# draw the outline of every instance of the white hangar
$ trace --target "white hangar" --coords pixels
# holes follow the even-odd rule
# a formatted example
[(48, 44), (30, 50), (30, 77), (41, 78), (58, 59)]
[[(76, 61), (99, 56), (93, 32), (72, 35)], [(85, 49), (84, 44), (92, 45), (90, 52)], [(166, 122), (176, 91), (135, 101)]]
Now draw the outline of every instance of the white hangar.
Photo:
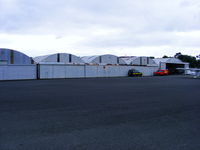
[(25, 54), (15, 50), (3, 48), (0, 48), (0, 80), (14, 80), (31, 79), (36, 79), (36, 65), (34, 65), (34, 62), (32, 58), (26, 55)]
[(80, 57), (70, 54), (66, 53), (57, 53), (55, 54), (47, 55), (35, 57), (34, 60), (35, 62), (40, 64), (41, 63), (45, 63), (49, 64), (53, 63), (52, 64), (56, 63), (71, 64), (82, 64), (84, 63)]
[(113, 65), (126, 64), (126, 62), (122, 59), (114, 55), (106, 54), (108, 55), (104, 55), (90, 56), (86, 56), (82, 57), (82, 60), (87, 64), (93, 64), (108, 65)]
[(131, 65), (146, 66), (156, 66), (157, 65), (151, 57), (144, 57), (130, 56), (123, 56), (119, 58), (123, 59), (126, 63), (127, 65)]
[(3, 65), (29, 65), (34, 63), (32, 58), (26, 55), (25, 54), (15, 50), (10, 49), (0, 48), (0, 64)]

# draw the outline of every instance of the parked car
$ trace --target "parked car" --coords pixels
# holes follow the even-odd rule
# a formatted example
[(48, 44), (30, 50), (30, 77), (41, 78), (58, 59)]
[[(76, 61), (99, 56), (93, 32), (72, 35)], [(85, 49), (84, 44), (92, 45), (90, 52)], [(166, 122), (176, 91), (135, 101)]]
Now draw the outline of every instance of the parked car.
[(141, 77), (143, 74), (140, 72), (134, 69), (130, 69), (128, 72), (128, 76), (130, 77), (133, 76), (137, 76)]
[(154, 72), (155, 77), (157, 74), (157, 76), (161, 76), (168, 75), (170, 73), (168, 72), (170, 71), (166, 70), (159, 69), (158, 71)]
[(195, 76), (196, 74), (196, 72), (191, 70), (186, 70), (185, 74), (188, 75), (190, 75)]

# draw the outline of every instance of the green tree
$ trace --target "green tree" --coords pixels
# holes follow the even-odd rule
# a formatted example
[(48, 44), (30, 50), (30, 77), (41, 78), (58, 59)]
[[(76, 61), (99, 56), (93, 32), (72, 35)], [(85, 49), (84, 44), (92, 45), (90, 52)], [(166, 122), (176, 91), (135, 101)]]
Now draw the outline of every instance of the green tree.
[(177, 58), (183, 61), (184, 62), (188, 62), (189, 63), (191, 68), (195, 68), (198, 67), (198, 60), (197, 62), (196, 57), (191, 56), (187, 55), (183, 55), (179, 53), (177, 56)]
[(175, 54), (174, 57), (177, 58), (181, 55), (182, 55), (181, 52), (179, 52)]
[(195, 67), (200, 68), (200, 60), (197, 60), (197, 66)]
[(161, 58), (169, 58), (169, 57), (165, 55)]

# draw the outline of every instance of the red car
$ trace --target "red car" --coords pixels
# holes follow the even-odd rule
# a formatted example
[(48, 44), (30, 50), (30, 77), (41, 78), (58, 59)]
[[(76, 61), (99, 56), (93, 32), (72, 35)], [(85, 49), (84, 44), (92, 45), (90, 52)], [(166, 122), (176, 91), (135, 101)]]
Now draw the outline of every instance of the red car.
[(161, 76), (170, 74), (169, 73), (169, 71), (167, 70), (160, 70), (162, 69), (158, 70), (157, 72), (154, 72), (155, 77), (156, 75)]

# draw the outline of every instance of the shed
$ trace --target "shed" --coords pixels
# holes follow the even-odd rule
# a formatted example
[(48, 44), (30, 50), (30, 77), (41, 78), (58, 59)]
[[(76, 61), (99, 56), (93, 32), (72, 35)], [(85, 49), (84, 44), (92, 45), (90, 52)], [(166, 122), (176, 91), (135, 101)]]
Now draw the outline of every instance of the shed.
[(180, 72), (175, 68), (189, 68), (189, 63), (182, 62), (180, 59), (175, 58), (171, 57), (173, 58), (160, 58), (152, 59), (156, 62), (154, 63), (157, 63), (160, 69), (168, 69), (171, 74), (177, 74)]

